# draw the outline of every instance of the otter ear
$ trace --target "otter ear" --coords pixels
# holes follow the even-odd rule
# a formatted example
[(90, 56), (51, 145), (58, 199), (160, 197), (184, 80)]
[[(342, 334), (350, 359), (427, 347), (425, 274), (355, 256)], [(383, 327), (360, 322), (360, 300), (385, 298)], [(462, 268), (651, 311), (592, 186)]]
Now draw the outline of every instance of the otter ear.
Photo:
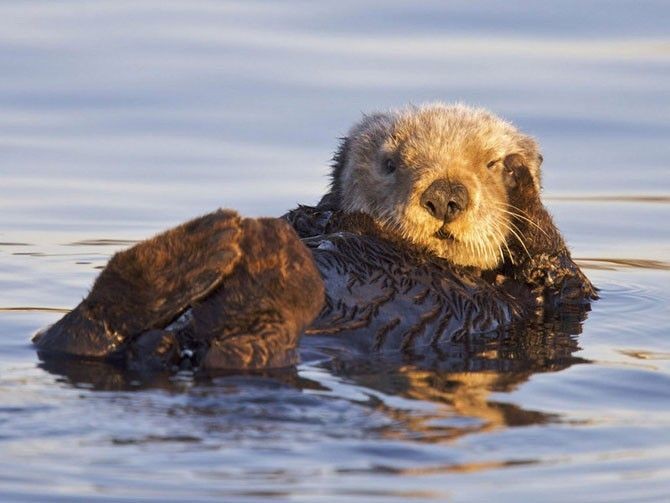
[(376, 145), (388, 136), (394, 121), (392, 114), (380, 113), (363, 116), (362, 120), (353, 126), (346, 137), (341, 138), (339, 146), (333, 158), (331, 173), (331, 183), (329, 192), (322, 198), (318, 205), (321, 209), (332, 210), (340, 209), (342, 204), (342, 180), (345, 174), (345, 170), (352, 159), (349, 159), (352, 148), (356, 145), (364, 152), (375, 152), (380, 146)]
[(338, 210), (341, 206), (341, 185), (342, 173), (347, 162), (347, 153), (350, 143), (349, 137), (342, 137), (336, 151), (333, 156), (332, 160), (330, 178), (330, 190), (322, 198), (318, 203), (318, 207), (325, 210)]

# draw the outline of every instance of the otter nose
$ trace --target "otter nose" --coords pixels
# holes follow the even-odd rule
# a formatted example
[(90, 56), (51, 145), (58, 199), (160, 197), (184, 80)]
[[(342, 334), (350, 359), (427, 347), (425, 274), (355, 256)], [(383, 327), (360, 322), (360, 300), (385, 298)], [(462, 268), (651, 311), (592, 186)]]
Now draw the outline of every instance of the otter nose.
[(468, 191), (461, 183), (451, 183), (445, 179), (440, 179), (433, 182), (424, 192), (421, 197), (421, 205), (435, 218), (446, 223), (453, 221), (467, 207), (468, 201)]

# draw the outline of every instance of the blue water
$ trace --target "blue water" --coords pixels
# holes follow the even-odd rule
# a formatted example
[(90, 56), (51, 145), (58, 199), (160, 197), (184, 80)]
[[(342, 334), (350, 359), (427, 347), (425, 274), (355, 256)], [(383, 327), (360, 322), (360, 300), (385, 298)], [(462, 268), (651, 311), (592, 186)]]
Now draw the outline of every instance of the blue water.
[[(0, 501), (561, 501), (670, 501), (670, 5), (664, 1), (494, 1), (356, 2), (156, 0), (62, 1), (4, 0), (0, 5)], [(299, 203), (315, 203), (327, 185), (328, 160), (339, 138), (362, 112), (430, 100), (459, 101), (488, 107), (539, 139), (544, 155), (544, 196), (581, 265), (603, 292), (578, 334), (531, 342), (513, 354), (489, 346), (473, 361), (458, 355), (439, 368), (376, 361), (341, 364), (313, 361), (277, 374), (221, 376), (203, 381), (186, 374), (152, 380), (135, 379), (103, 366), (53, 368), (42, 365), (28, 342), (32, 334), (78, 302), (110, 255), (132, 242), (219, 206), (233, 207), (248, 215), (277, 215)], [(558, 361), (546, 348), (560, 348)]]

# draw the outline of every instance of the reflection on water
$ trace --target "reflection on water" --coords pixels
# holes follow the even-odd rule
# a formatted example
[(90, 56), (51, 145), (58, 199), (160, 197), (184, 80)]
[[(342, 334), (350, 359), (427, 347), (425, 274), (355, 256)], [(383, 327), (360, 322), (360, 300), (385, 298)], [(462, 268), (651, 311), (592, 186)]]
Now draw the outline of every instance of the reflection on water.
[[(184, 0), (30, 2), (6, 0), (0, 4), (0, 354), (0, 501), (415, 501), (666, 501), (670, 490), (670, 290), (670, 183), (668, 131), (670, 75), (669, 7), (664, 0), (633, 1), (391, 1), (285, 2)], [(489, 107), (538, 138), (543, 149), (545, 198), (580, 263), (602, 292), (585, 321), (580, 312), (520, 329), (506, 337), (461, 341), (421, 359), (364, 357), (316, 336), (305, 341), (301, 366), (279, 372), (208, 375), (136, 375), (97, 362), (40, 362), (29, 344), (30, 335), (78, 303), (112, 253), (166, 227), (224, 205), (250, 215), (279, 215), (299, 202), (315, 203), (327, 185), (327, 162), (339, 138), (363, 111), (435, 99), (457, 100)]]
[[(518, 327), (511, 333), (473, 337), (464, 341), (444, 344), (430, 357), (423, 356), (419, 358), (399, 354), (373, 355), (352, 353), (337, 348), (332, 337), (306, 337), (302, 346), (304, 364), (313, 370), (322, 369), (342, 383), (360, 389), (365, 398), (347, 397), (355, 404), (385, 417), (389, 424), (375, 429), (375, 436), (385, 439), (430, 443), (450, 442), (462, 436), (485, 432), (505, 427), (529, 426), (561, 421), (560, 415), (525, 409), (520, 406), (492, 399), (492, 393), (512, 391), (524, 383), (534, 374), (564, 370), (572, 365), (590, 362), (573, 354), (579, 350), (575, 336), (582, 332), (583, 312), (573, 316), (563, 314), (525, 327)], [(172, 394), (197, 390), (198, 400), (222, 400), (216, 407), (225, 407), (227, 393), (239, 393), (238, 387), (219, 386), (245, 378), (299, 391), (324, 392), (337, 395), (337, 390), (318, 378), (303, 377), (295, 368), (275, 370), (239, 372), (225, 371), (202, 373), (182, 372), (178, 374), (130, 372), (110, 364), (93, 361), (46, 359), (38, 366), (56, 377), (57, 381), (79, 389), (111, 391), (163, 390)], [(184, 441), (182, 437), (156, 438), (153, 434), (138, 440), (114, 438), (114, 443), (129, 444), (162, 441)], [(469, 471), (499, 467), (501, 463), (475, 463), (458, 469)], [(419, 413), (400, 399), (434, 405), (429, 410)], [(207, 408), (194, 409), (189, 405), (190, 413), (209, 415), (216, 413)], [(140, 407), (132, 412), (135, 417), (146, 415), (147, 411)], [(187, 441), (203, 442), (207, 439), (192, 435)], [(172, 403), (169, 414), (177, 413)]]
[[(441, 406), (434, 415), (419, 417), (379, 400), (378, 408), (402, 425), (388, 432), (393, 438), (418, 440), (430, 442), (448, 441), (463, 435), (502, 427), (541, 424), (559, 416), (524, 409), (515, 405), (491, 400), (491, 393), (511, 391), (523, 383), (535, 373), (560, 371), (578, 363), (590, 363), (585, 359), (572, 355), (579, 349), (575, 336), (581, 332), (582, 314), (566, 317), (564, 312), (562, 318), (546, 319), (542, 323), (517, 328), (511, 333), (492, 336), (487, 339), (481, 336), (471, 338), (463, 342), (451, 342), (436, 349), (433, 357), (424, 355), (419, 360), (397, 355), (398, 362), (394, 365), (390, 364), (391, 354), (372, 359), (364, 356), (354, 359), (340, 354), (324, 365), (332, 374), (370, 390), (376, 390), (386, 395), (433, 403)], [(441, 427), (445, 414), (459, 420)], [(461, 425), (463, 418), (474, 420), (476, 424)]]
[(16, 307), (0, 307), (0, 312), (47, 312), (62, 313), (64, 314), (70, 311), (69, 309), (62, 308), (53, 308), (30, 306), (18, 306)]
[(554, 196), (548, 199), (549, 201), (553, 200), (560, 201), (588, 201), (605, 203), (608, 202), (619, 202), (642, 203), (657, 203), (666, 204), (670, 203), (670, 196), (664, 196), (660, 195), (656, 196), (644, 195), (600, 195), (592, 196)]
[(584, 258), (578, 260), (581, 267), (587, 267), (592, 269), (615, 270), (618, 268), (637, 268), (663, 270), (670, 270), (670, 263), (664, 261), (644, 259), (622, 258), (611, 259), (597, 258)]

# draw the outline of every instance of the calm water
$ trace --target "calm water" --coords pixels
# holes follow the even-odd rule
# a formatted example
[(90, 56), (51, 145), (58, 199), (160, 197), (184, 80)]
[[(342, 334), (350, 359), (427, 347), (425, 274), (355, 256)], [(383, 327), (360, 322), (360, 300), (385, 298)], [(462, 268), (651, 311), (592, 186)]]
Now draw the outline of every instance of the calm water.
[[(0, 501), (9, 501), (445, 501), (670, 501), (670, 7), (666, 1), (487, 1), (369, 2), (151, 0), (59, 1), (3, 0), (0, 4)], [(562, 334), (519, 341), (511, 347), (455, 348), (451, 357), (433, 367), (385, 361), (309, 360), (292, 370), (266, 375), (224, 375), (204, 381), (186, 375), (151, 379), (120, 374), (104, 366), (44, 367), (28, 343), (31, 334), (77, 303), (111, 254), (131, 242), (218, 206), (234, 207), (249, 215), (278, 215), (299, 202), (314, 203), (326, 187), (327, 162), (337, 140), (362, 111), (436, 99), (481, 104), (514, 121), (541, 141), (545, 160), (545, 198), (575, 253), (603, 294), (577, 335)]]

